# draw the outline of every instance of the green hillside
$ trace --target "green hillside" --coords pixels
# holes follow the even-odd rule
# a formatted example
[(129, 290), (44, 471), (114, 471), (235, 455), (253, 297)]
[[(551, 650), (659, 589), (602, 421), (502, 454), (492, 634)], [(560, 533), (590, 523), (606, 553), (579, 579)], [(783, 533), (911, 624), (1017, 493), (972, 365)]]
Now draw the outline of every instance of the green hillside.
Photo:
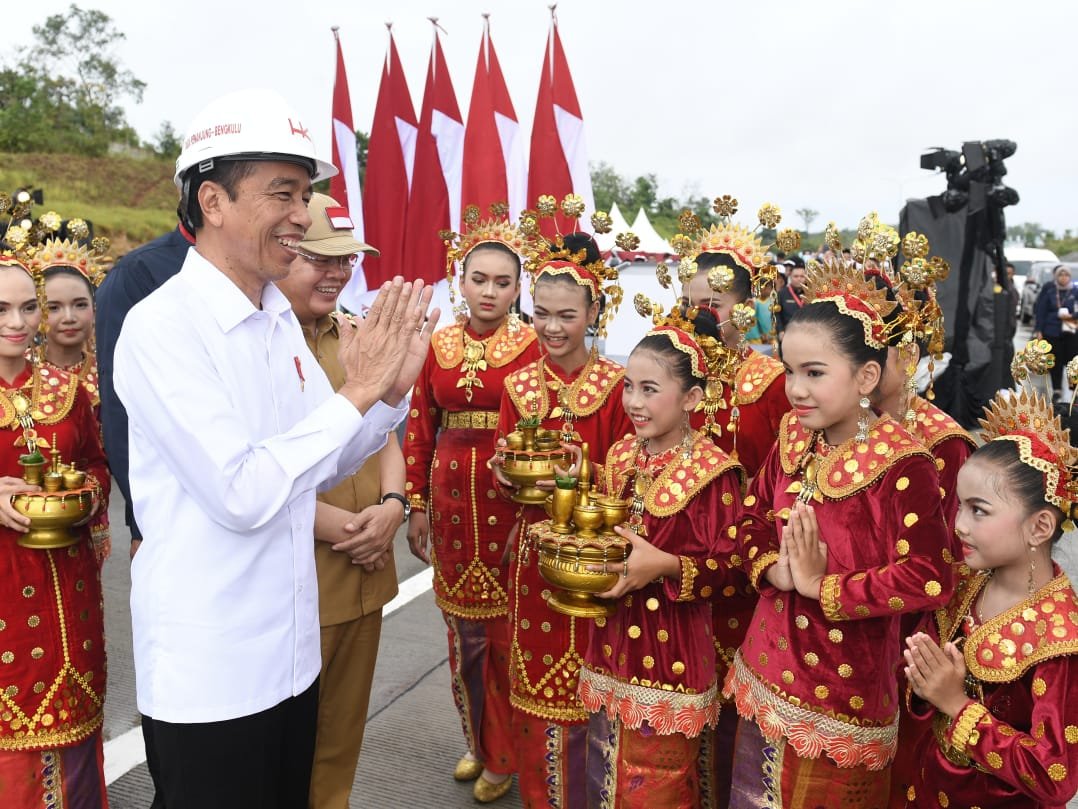
[(172, 229), (176, 222), (175, 210), (177, 193), (172, 180), (173, 162), (151, 157), (110, 156), (97, 158), (57, 154), (22, 154), (0, 153), (0, 191), (11, 193), (20, 187), (41, 188), (44, 194), (44, 205), (34, 210), (36, 215), (52, 209), (65, 218), (77, 216), (93, 221), (96, 234), (106, 236), (113, 242), (112, 253), (117, 256)]

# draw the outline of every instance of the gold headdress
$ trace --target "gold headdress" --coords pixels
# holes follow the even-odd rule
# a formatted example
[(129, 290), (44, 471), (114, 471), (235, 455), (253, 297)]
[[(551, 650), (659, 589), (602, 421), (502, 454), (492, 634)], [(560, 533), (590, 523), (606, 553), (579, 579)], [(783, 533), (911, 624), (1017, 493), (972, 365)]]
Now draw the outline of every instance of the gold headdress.
[[(15, 257), (34, 279), (40, 309), (47, 312), (47, 298), (45, 292), (45, 274), (48, 269), (60, 267), (69, 268), (79, 273), (95, 288), (99, 286), (112, 264), (112, 259), (107, 254), (110, 246), (109, 239), (102, 237), (90, 238), (90, 227), (84, 219), (76, 218), (64, 221), (58, 213), (50, 210), (33, 220), (29, 217), (32, 198), (27, 191), (16, 193), (15, 199), (0, 193), (0, 214), (7, 214), (9, 218), (3, 237)], [(47, 318), (43, 317), (39, 331), (44, 335), (47, 331)]]
[[(763, 229), (775, 229), (781, 221), (781, 210), (772, 203), (764, 203), (757, 212), (758, 225), (751, 230), (731, 221), (738, 208), (738, 201), (729, 195), (714, 198), (712, 209), (720, 221), (706, 228), (697, 215), (685, 209), (679, 217), (680, 230), (670, 241), (680, 258), (678, 266), (678, 279), (683, 283), (689, 283), (698, 271), (697, 258), (706, 253), (725, 255), (749, 274), (754, 296), (759, 296), (765, 285), (775, 280), (775, 267), (768, 262), (767, 253), (773, 245), (765, 245), (759, 233)], [(722, 293), (731, 289), (735, 275), (729, 267), (719, 266), (708, 270), (708, 284), (715, 293)], [(785, 228), (777, 233), (775, 245), (788, 253), (799, 249), (801, 241), (800, 232)], [(754, 311), (750, 321), (746, 314), (734, 318), (734, 323), (743, 334), (755, 325)], [(777, 308), (773, 290), (771, 308)]]
[[(719, 409), (725, 407), (723, 396), (724, 380), (731, 381), (741, 359), (740, 355), (729, 347), (720, 339), (696, 332), (695, 321), (699, 310), (695, 308), (685, 308), (678, 301), (668, 311), (642, 293), (637, 293), (634, 298), (634, 307), (641, 316), (651, 319), (654, 327), (646, 336), (658, 335), (667, 338), (675, 348), (690, 357), (694, 376), (699, 379), (704, 390), (704, 397), (701, 407), (705, 414), (704, 431), (721, 436), (721, 428), (717, 423), (715, 417)], [(736, 415), (730, 424), (736, 422)]]
[(811, 260), (807, 263), (804, 297), (811, 304), (832, 302), (845, 314), (856, 319), (861, 323), (866, 343), (877, 350), (885, 349), (888, 345), (889, 328), (885, 320), (897, 306), (897, 302), (888, 300), (886, 290), (878, 287), (871, 281), (853, 264), (845, 263), (839, 251), (837, 255), (822, 262)]
[[(572, 251), (565, 246), (565, 234), (558, 232), (550, 243), (540, 239), (536, 255), (534, 279), (544, 276), (567, 276), (590, 291), (592, 300), (599, 301), (606, 297), (606, 304), (601, 311), (597, 326), (598, 338), (605, 336), (608, 324), (623, 300), (623, 292), (618, 280), (619, 275), (616, 267), (609, 266), (601, 259), (586, 263), (586, 250)], [(579, 195), (569, 194), (560, 203), (551, 195), (539, 196), (535, 209), (522, 212), (521, 219), (528, 222), (528, 227), (538, 233), (540, 219), (552, 219), (557, 228), (559, 211), (567, 219), (575, 223), (584, 214), (585, 204)], [(598, 210), (590, 217), (594, 233), (603, 234), (611, 232), (612, 220), (607, 213)], [(632, 251), (639, 247), (639, 238), (630, 232), (617, 235), (616, 242), (621, 249)], [(594, 342), (592, 350), (597, 350)]]
[[(499, 202), (489, 205), (490, 218), (482, 219), (480, 208), (476, 205), (468, 205), (463, 209), (461, 234), (446, 229), (439, 232), (447, 247), (446, 274), (449, 283), (450, 301), (455, 304), (456, 300), (453, 283), (459, 267), (463, 268), (465, 259), (474, 249), (483, 244), (500, 244), (511, 250), (520, 258), (523, 271), (530, 272), (535, 260), (538, 242), (537, 231), (527, 226), (523, 218), (515, 225), (508, 220), (508, 205)], [(457, 316), (462, 317), (465, 311), (463, 306), (455, 308)]]
[(1050, 403), (1040, 394), (1023, 388), (1020, 392), (1006, 391), (999, 393), (985, 409), (985, 417), (979, 420), (986, 440), (1009, 440), (1016, 444), (1022, 463), (1040, 472), (1044, 480), (1046, 501), (1058, 507), (1064, 514), (1064, 530), (1073, 530), (1073, 519), (1078, 493), (1078, 483), (1075, 479), (1078, 451), (1070, 442), (1069, 430), (1062, 428), (1060, 416), (1056, 415)]
[[(915, 390), (915, 380), (919, 344), (925, 344), (929, 360), (929, 373), (931, 377), (935, 362), (942, 358), (944, 339), (943, 315), (936, 298), (935, 284), (949, 275), (949, 264), (940, 257), (929, 257), (929, 243), (924, 235), (910, 231), (901, 242), (895, 229), (879, 221), (878, 215), (873, 211), (859, 222), (855, 240), (850, 248), (854, 261), (862, 264), (864, 274), (872, 284), (878, 278), (892, 291), (895, 301), (888, 301), (879, 314), (886, 321), (885, 342), (897, 348), (906, 379), (902, 405), (904, 422), (909, 423), (917, 417), (909, 405)], [(843, 247), (837, 227), (832, 221), (825, 230), (825, 242), (833, 255), (831, 261), (841, 264)], [(904, 260), (899, 266), (896, 259), (900, 243)], [(927, 396), (931, 401), (934, 397), (930, 382)], [(899, 313), (891, 318), (897, 307)]]

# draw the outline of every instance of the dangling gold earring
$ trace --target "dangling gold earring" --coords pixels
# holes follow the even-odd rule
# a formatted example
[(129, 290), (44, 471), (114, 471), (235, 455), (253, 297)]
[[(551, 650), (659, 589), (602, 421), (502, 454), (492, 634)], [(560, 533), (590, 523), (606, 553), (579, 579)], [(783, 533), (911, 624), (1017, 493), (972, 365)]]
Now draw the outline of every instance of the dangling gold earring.
[(685, 461), (691, 459), (693, 440), (693, 432), (691, 428), (690, 417), (688, 413), (684, 413), (683, 436), (681, 443), (682, 451), (682, 456)]
[(1033, 545), (1029, 545), (1030, 555), (1030, 564), (1028, 584), (1028, 592), (1029, 596), (1033, 595), (1035, 591), (1034, 574), (1036, 567), (1034, 554), (1036, 549)]
[(858, 428), (855, 436), (855, 440), (860, 443), (867, 441), (870, 418), (869, 415), (871, 413), (870, 406), (870, 402), (867, 396), (862, 396), (859, 401), (860, 413), (858, 419)]

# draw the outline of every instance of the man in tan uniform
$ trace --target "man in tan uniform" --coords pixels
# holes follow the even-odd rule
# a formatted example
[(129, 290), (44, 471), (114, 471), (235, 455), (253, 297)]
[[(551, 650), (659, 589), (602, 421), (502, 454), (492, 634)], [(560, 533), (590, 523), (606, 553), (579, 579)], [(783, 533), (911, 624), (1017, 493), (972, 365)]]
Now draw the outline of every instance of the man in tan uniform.
[[(404, 461), (396, 435), (390, 434), (386, 446), (354, 475), (318, 498), (315, 525), (315, 557), (319, 590), (322, 664), (320, 678), (316, 744), (309, 799), (310, 809), (347, 809), (362, 742), (380, 635), (382, 607), (398, 593), (392, 549), (393, 537), (405, 518)], [(342, 368), (337, 360), (338, 328), (334, 318), (337, 297), (349, 279), (357, 253), (378, 251), (354, 239), (348, 212), (330, 197), (315, 193), (307, 207), (313, 223), (299, 244), (287, 279), (277, 282), (302, 326), (308, 345), (335, 389), (345, 382)]]

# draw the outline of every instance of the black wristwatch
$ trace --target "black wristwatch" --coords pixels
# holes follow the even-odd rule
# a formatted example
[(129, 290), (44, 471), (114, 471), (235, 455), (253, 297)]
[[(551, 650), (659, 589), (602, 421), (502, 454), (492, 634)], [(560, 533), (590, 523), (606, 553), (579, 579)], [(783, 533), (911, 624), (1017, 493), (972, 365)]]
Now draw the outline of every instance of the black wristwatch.
[(404, 510), (403, 517), (403, 521), (407, 521), (409, 519), (411, 512), (411, 506), (407, 499), (402, 494), (395, 492), (391, 492), (381, 495), (380, 504), (384, 504), (387, 500), (391, 499), (399, 501), (402, 505)]

